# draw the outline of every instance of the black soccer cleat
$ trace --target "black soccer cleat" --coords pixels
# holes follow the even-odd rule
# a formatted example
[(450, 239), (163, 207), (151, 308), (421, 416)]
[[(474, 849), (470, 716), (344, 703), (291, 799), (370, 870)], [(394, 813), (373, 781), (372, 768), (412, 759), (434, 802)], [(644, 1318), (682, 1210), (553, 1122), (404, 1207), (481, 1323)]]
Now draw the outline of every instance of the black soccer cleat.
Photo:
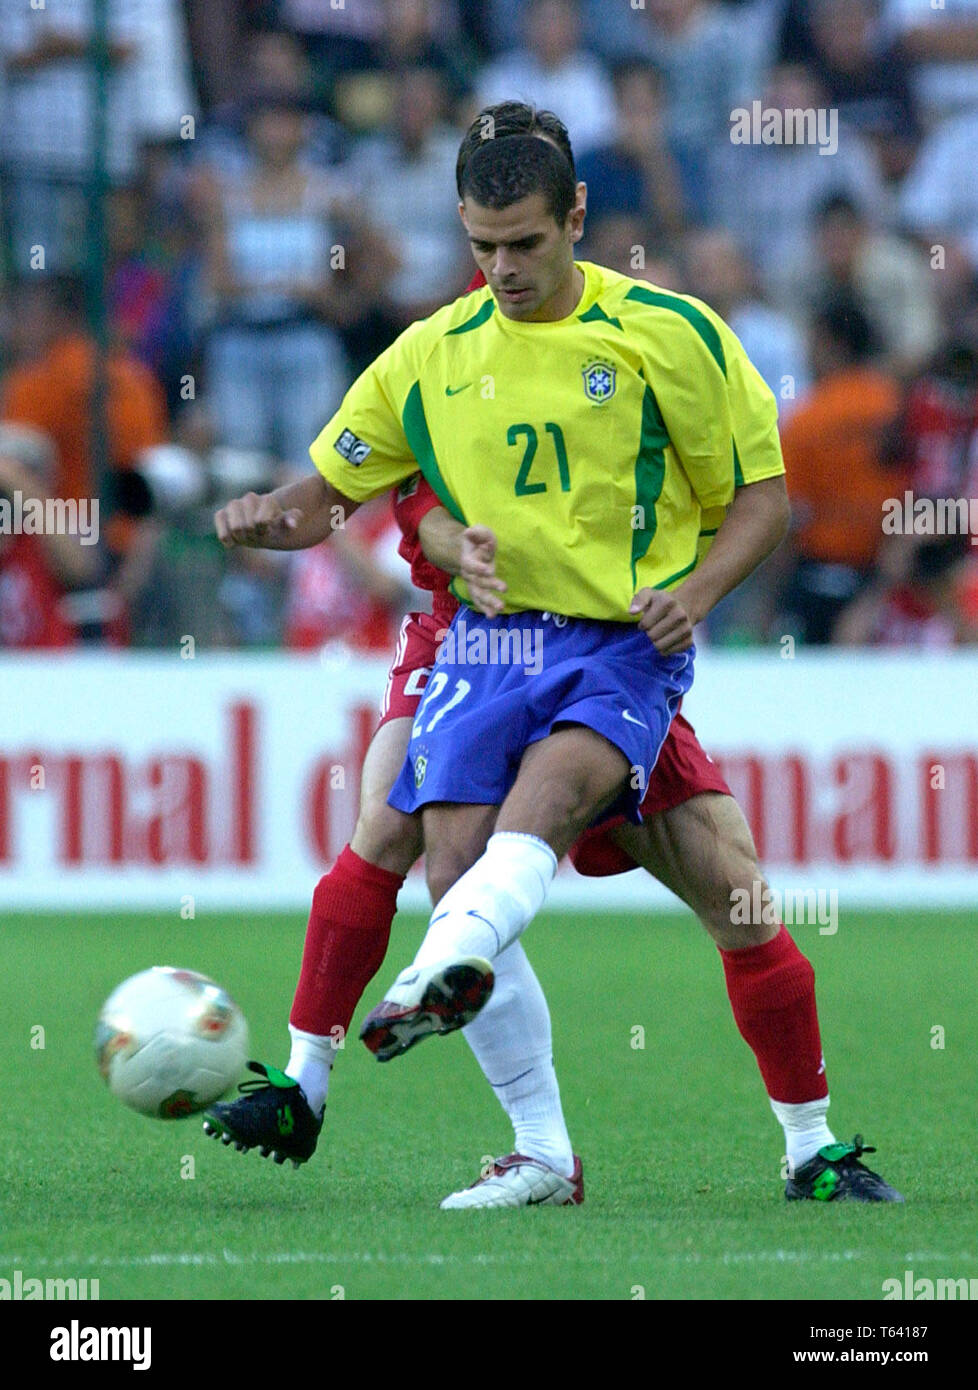
[(857, 1134), (852, 1144), (836, 1143), (825, 1145), (786, 1181), (785, 1200), (795, 1200), (879, 1202), (904, 1202), (904, 1197), (878, 1174), (867, 1168), (858, 1161), (862, 1154), (876, 1152), (875, 1148), (862, 1145), (862, 1136)]
[(272, 1156), (278, 1165), (290, 1158), (295, 1169), (309, 1159), (315, 1150), (323, 1121), (323, 1111), (316, 1117), (297, 1081), (275, 1068), (250, 1060), (247, 1067), (264, 1079), (243, 1082), (239, 1085), (240, 1097), (235, 1101), (212, 1104), (205, 1113), (203, 1128), (205, 1133), (244, 1152), (257, 1146), (263, 1159)]

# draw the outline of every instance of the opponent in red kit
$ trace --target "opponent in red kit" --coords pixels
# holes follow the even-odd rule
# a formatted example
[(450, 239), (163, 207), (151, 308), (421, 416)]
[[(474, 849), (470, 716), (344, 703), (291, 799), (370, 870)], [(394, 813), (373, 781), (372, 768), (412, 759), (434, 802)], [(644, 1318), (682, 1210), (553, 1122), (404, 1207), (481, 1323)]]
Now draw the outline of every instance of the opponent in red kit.
[[(210, 1108), (204, 1130), (238, 1147), (304, 1163), (315, 1149), (338, 1040), (344, 1037), (360, 997), (385, 958), (399, 887), (423, 849), (420, 820), (389, 807), (386, 798), (403, 764), (413, 720), (441, 639), (456, 610), (448, 572), (463, 575), (475, 604), (494, 602), (493, 562), (481, 529), (455, 523), (420, 475), (398, 489), (394, 509), (404, 537), (400, 548), (418, 587), (433, 592), (432, 614), (412, 613), (404, 620), (382, 703), (381, 719), (364, 761), (358, 822), (350, 843), (315, 889), (291, 1019), (292, 1051), (285, 1071), (250, 1063), (264, 1079), (236, 1101)], [(756, 1056), (771, 1104), (785, 1131), (789, 1197), (886, 1199), (858, 1160), (862, 1145), (837, 1144), (826, 1123), (828, 1095), (817, 1020), (813, 970), (780, 922), (732, 920), (734, 901), (769, 901), (749, 828), (722, 777), (681, 715), (676, 715), (642, 803), (643, 825), (606, 821), (584, 834), (569, 855), (580, 873), (599, 876), (644, 867), (692, 908), (719, 947), (736, 1025)], [(578, 1203), (584, 1199), (580, 1160), (573, 1154), (560, 1104), (546, 999), (519, 940), (496, 959), (494, 993), (463, 1033), (514, 1127), (515, 1146), (471, 1187), (445, 1198), (442, 1207), (483, 1207)], [(217, 533), (223, 543), (298, 550), (328, 537), (333, 516), (319, 475), (266, 495), (238, 498), (216, 515)], [(479, 113), (461, 144), (459, 168), (486, 135), (535, 134), (554, 143), (573, 162), (565, 128), (554, 115), (511, 101)]]

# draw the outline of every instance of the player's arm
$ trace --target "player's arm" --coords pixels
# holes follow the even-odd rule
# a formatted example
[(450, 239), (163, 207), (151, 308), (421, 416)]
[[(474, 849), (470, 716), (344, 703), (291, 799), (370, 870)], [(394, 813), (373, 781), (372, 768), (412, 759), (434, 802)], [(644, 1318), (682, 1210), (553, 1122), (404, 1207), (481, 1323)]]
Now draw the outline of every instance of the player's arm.
[(341, 493), (318, 472), (264, 494), (249, 493), (228, 503), (215, 514), (215, 527), (218, 539), (226, 547), (239, 546), (277, 550), (298, 550), (316, 545), (342, 526), (360, 504)]
[(427, 510), (418, 523), (418, 535), (423, 551), (430, 562), (450, 574), (464, 580), (472, 606), (487, 616), (497, 616), (504, 607), (503, 594), (508, 586), (495, 574), (496, 535), (489, 528), (481, 526), (465, 527), (439, 505)]
[(417, 378), (417, 365), (404, 345), (412, 341), (412, 330), (407, 331), (352, 383), (339, 408), (310, 446), (310, 455), (317, 472), (262, 496), (251, 493), (230, 503), (214, 517), (218, 536), (224, 545), (243, 545), (282, 550), (297, 550), (318, 544), (343, 524), (356, 508), (417, 471), (418, 465), (404, 431), (401, 410), (395, 407), (394, 398), (404, 400), (404, 386)]
[(662, 396), (663, 409), (675, 415), (675, 437), (684, 467), (702, 507), (726, 506), (726, 515), (707, 554), (684, 581), (668, 592), (646, 589), (637, 592), (629, 611), (640, 615), (639, 624), (664, 656), (682, 651), (692, 644), (693, 628), (776, 549), (789, 529), (790, 513), (778, 427), (776, 401), (730, 328), (708, 307), (695, 300), (688, 300), (714, 328), (714, 336), (706, 328), (690, 338), (685, 324), (680, 327), (692, 349), (691, 370), (681, 373)]
[(629, 611), (640, 614), (639, 625), (662, 654), (667, 655), (686, 650), (693, 642), (693, 629), (719, 601), (740, 584), (783, 540), (789, 528), (790, 511), (784, 474), (739, 487), (708, 553), (688, 579), (671, 592), (642, 589), (635, 596)]

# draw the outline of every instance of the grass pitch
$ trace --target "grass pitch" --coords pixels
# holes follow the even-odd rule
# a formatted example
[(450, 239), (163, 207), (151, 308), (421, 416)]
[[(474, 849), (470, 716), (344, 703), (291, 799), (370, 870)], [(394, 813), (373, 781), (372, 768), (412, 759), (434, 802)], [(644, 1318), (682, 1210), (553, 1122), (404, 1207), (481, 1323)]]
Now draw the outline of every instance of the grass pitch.
[[(511, 1149), (509, 1126), (460, 1036), (434, 1040), (390, 1064), (379, 1066), (352, 1036), (337, 1063), (319, 1151), (299, 1172), (225, 1149), (202, 1135), (199, 1119), (157, 1124), (127, 1111), (108, 1094), (95, 1070), (91, 1046), (95, 1013), (119, 980), (151, 964), (176, 964), (211, 973), (236, 995), (251, 1024), (253, 1055), (284, 1065), (288, 1044), (285, 1028), (305, 927), (301, 916), (207, 915), (188, 922), (161, 915), (0, 918), (0, 1032), (5, 1120), (0, 1141), (0, 1277), (98, 1277), (102, 1299), (399, 1299), (880, 1299), (887, 1277), (978, 1277), (976, 1201), (974, 914), (848, 914), (833, 937), (803, 926), (794, 935), (815, 966), (832, 1102), (830, 1120), (839, 1139), (861, 1131), (880, 1151), (868, 1160), (907, 1195), (905, 1207), (786, 1205), (778, 1168), (782, 1142), (754, 1063), (732, 1022), (717, 954), (692, 917), (544, 915), (524, 938), (552, 1006), (557, 1064), (571, 1136), (586, 1165), (584, 1207), (475, 1213), (438, 1211), (440, 1197), (476, 1178), (482, 1157)], [(388, 962), (367, 994), (353, 1028), (411, 954), (424, 929), (420, 917), (399, 917)], [(31, 1028), (44, 1027), (44, 1048), (31, 1047)]]

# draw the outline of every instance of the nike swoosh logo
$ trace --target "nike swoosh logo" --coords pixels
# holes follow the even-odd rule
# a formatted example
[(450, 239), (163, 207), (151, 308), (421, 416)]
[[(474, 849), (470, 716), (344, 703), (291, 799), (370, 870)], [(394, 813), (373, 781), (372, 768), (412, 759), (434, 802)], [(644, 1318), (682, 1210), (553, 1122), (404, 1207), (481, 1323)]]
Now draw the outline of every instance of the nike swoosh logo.
[(405, 979), (399, 977), (396, 983), (401, 986), (404, 986), (412, 984), (419, 978), (419, 972), (416, 971), (413, 975)]
[(473, 383), (470, 382), (463, 386), (458, 388), (453, 388), (446, 386), (445, 391), (446, 396), (453, 396), (469, 388)]
[(623, 711), (623, 718), (628, 722), (630, 722), (644, 728), (648, 728), (648, 726), (643, 722), (630, 715), (628, 709)]

